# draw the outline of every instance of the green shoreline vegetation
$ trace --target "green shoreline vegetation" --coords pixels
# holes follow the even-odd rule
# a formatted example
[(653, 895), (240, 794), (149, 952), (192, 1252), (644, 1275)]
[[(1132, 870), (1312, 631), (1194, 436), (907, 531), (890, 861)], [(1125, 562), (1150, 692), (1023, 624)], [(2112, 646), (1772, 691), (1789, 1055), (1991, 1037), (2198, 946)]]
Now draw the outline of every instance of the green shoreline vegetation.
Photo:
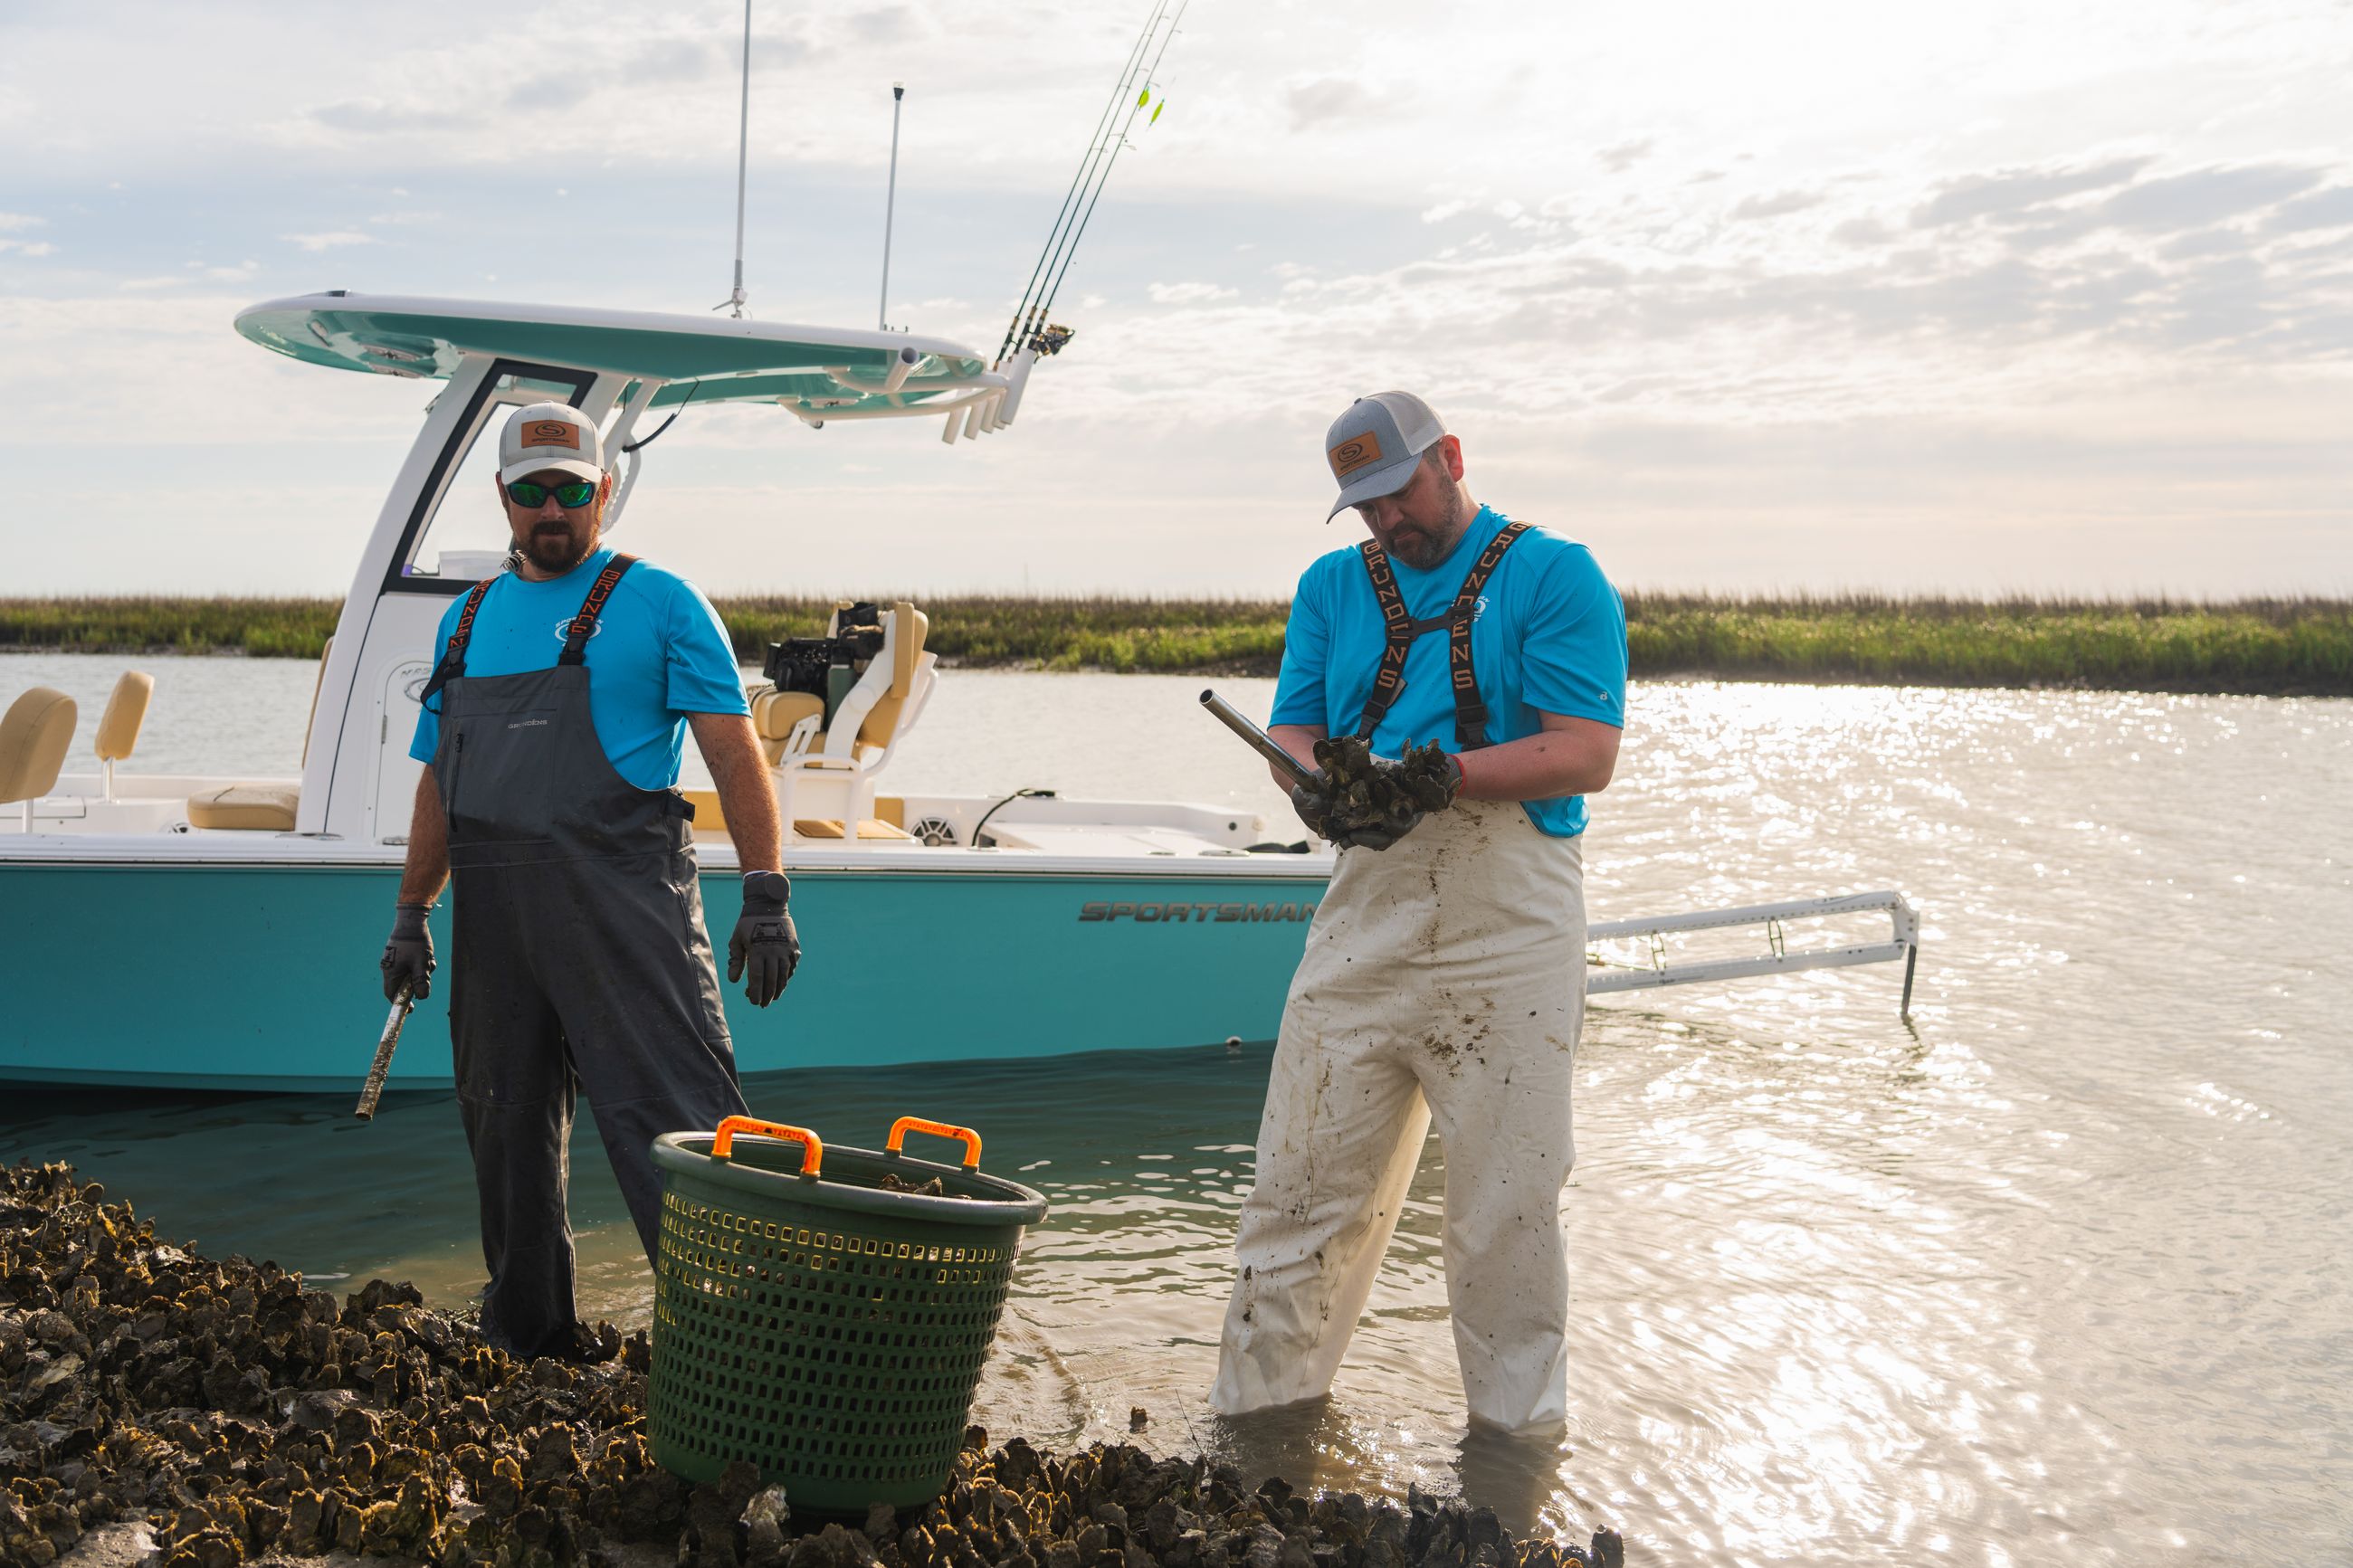
[[(1747, 680), (2353, 696), (2353, 600), (2289, 598), (2219, 602), (1795, 596), (1763, 598), (1633, 593), (1626, 597), (1632, 671), (1637, 678), (1687, 676)], [(1139, 672), (1272, 675), (1280, 661), (1286, 605), (1278, 600), (918, 595), (931, 620), (928, 646), (951, 666)], [(165, 652), (315, 658), (333, 629), (340, 602), (323, 598), (124, 597), (0, 599), (0, 649), (133, 654)], [(717, 599), (740, 659), (756, 664), (768, 640), (821, 632), (831, 598), (751, 596)]]

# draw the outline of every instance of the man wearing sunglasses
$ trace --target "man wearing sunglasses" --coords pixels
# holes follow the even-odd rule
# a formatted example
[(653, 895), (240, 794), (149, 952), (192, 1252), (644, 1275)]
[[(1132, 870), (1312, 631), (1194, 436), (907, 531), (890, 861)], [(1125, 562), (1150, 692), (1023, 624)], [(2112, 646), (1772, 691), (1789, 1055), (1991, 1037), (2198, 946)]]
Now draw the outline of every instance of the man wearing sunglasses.
[(601, 1352), (578, 1324), (565, 1196), (575, 1092), (586, 1091), (615, 1174), (650, 1261), (656, 1248), (660, 1183), (649, 1154), (653, 1138), (744, 1112), (690, 833), (694, 810), (675, 787), (689, 729), (711, 771), (744, 877), (727, 974), (764, 1008), (784, 989), (800, 956), (781, 868), (781, 820), (725, 632), (708, 601), (686, 580), (602, 545), (600, 532), (612, 489), (596, 426), (570, 406), (545, 402), (516, 410), (501, 433), (498, 494), (513, 538), (508, 570), (454, 602), (444, 616), (410, 753), (423, 763), (393, 933), (381, 961), (385, 994), (428, 994), (434, 958), (426, 919), (445, 881), (454, 878), (451, 1023), (459, 1104), (474, 1162), (488, 1280), (481, 1316), (486, 1337), (517, 1354), (590, 1359)]

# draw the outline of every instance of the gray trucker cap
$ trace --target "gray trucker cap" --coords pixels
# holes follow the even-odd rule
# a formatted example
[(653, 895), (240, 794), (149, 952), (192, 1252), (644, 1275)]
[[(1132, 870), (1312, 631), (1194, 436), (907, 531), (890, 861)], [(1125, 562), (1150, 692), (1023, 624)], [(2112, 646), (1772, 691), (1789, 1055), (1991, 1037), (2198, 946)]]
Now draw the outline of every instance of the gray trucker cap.
[(1442, 425), (1425, 401), (1409, 393), (1390, 391), (1357, 399), (1328, 429), (1325, 445), (1334, 477), (1344, 486), (1327, 516), (1327, 521), (1340, 510), (1402, 489), (1411, 479), (1420, 455), (1446, 433)]

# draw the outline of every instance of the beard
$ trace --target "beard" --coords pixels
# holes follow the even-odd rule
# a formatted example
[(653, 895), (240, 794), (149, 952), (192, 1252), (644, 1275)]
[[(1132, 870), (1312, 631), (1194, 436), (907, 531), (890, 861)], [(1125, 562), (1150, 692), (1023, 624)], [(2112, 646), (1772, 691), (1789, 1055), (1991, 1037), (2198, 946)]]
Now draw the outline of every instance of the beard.
[(1450, 556), (1462, 531), (1452, 518), (1441, 517), (1426, 525), (1418, 521), (1396, 529), (1383, 543), (1384, 550), (1395, 559), (1415, 569), (1428, 571), (1439, 566)]
[(576, 524), (567, 522), (560, 524), (539, 524), (518, 545), (522, 554), (538, 571), (557, 575), (577, 565), (594, 549), (596, 528), (586, 521)]
[(1389, 553), (1418, 570), (1430, 570), (1441, 563), (1450, 551), (1452, 541), (1419, 531), (1415, 531), (1395, 538), (1388, 550)]

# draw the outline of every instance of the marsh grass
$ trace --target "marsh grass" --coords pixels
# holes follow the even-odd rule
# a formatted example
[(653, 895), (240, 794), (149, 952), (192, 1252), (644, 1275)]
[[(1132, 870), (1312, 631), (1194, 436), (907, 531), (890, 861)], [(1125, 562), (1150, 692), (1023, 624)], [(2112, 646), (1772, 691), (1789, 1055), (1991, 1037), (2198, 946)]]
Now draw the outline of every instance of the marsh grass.
[(145, 653), (241, 654), (256, 657), (316, 658), (334, 629), (342, 601), (329, 598), (256, 598), (169, 596), (0, 599), (0, 647), (120, 654)]
[(1746, 679), (2325, 695), (2353, 695), (2353, 601), (2288, 597), (2215, 603), (2013, 598), (1985, 600), (1857, 595), (1743, 599), (1702, 595), (1645, 595), (1627, 598), (1630, 662), (1637, 674), (1702, 674)]
[[(1756, 598), (1636, 593), (1627, 596), (1630, 650), (1637, 677), (1697, 675), (1738, 679), (2353, 696), (2353, 601), (2291, 598), (2228, 602), (1905, 598), (1857, 595)], [(1285, 604), (1268, 600), (916, 595), (931, 617), (929, 646), (949, 664), (1121, 671), (1272, 674), (1281, 659)], [(163, 651), (314, 658), (332, 630), (339, 605), (329, 599), (97, 598), (0, 600), (0, 647), (127, 654)], [(821, 631), (830, 597), (738, 597), (716, 601), (741, 660), (756, 664), (767, 641)]]

